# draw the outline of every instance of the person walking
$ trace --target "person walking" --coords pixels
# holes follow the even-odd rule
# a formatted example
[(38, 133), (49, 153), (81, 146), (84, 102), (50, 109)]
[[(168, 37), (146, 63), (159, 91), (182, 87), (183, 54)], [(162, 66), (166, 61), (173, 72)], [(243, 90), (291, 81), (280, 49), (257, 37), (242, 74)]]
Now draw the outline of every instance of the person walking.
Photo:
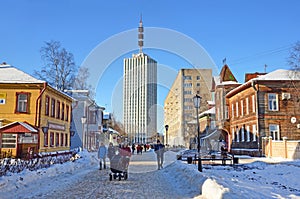
[(98, 150), (98, 157), (100, 161), (100, 166), (99, 170), (102, 170), (102, 162), (105, 170), (106, 168), (106, 163), (107, 149), (103, 142), (102, 141)]
[(115, 147), (114, 147), (112, 142), (110, 142), (108, 148), (107, 156), (109, 159), (110, 161), (111, 159), (115, 154)]
[(131, 147), (132, 147), (132, 154), (134, 154), (135, 148), (135, 144), (133, 143)]
[(158, 170), (162, 169), (163, 168), (162, 164), (163, 166), (164, 157), (165, 147), (161, 142), (160, 144), (160, 140), (157, 140), (157, 144), (155, 146), (155, 152), (157, 156)]

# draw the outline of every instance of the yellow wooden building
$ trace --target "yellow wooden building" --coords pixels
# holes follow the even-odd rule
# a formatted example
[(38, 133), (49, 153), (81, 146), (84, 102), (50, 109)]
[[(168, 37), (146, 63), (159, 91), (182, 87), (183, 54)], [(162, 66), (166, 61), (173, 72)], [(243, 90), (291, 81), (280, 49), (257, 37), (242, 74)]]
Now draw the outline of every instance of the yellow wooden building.
[(1, 157), (19, 157), (24, 158), (33, 156), (39, 153), (65, 151), (70, 149), (70, 139), (71, 133), (70, 128), (71, 120), (72, 98), (64, 93), (57, 90), (49, 85), (45, 81), (39, 80), (31, 76), (16, 68), (6, 64), (0, 64), (0, 147)]

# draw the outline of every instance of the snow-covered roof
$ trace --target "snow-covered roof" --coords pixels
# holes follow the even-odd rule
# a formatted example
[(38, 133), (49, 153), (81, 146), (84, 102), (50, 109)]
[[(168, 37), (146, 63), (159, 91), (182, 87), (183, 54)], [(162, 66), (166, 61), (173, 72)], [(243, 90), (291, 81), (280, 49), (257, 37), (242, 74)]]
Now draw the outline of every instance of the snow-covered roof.
[(300, 72), (289, 70), (282, 69), (278, 69), (265, 75), (260, 76), (256, 78), (250, 80), (248, 81), (255, 80), (300, 80)]
[(241, 84), (239, 82), (233, 81), (223, 81), (221, 84), (220, 77), (221, 76), (214, 76), (213, 79), (214, 77), (215, 84), (216, 86), (223, 85), (228, 85)]
[(234, 95), (244, 89), (251, 86), (254, 83), (258, 81), (291, 81), (291, 80), (295, 81), (300, 81), (300, 72), (295, 71), (291, 70), (279, 69), (264, 75), (262, 75), (255, 78), (251, 79), (245, 83), (235, 88), (226, 94), (226, 97), (230, 97), (233, 95)]
[(215, 107), (212, 107), (212, 108), (205, 111), (201, 113), (200, 113), (199, 117), (209, 114), (215, 114)]
[(43, 83), (46, 81), (39, 80), (24, 72), (12, 66), (5, 64), (1, 64), (0, 67), (0, 83)]

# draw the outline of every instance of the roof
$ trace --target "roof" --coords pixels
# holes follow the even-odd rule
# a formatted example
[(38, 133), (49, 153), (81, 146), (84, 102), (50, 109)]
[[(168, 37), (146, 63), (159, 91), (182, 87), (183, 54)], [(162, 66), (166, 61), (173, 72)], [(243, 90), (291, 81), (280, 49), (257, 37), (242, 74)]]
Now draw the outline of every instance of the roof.
[(265, 75), (259, 76), (251, 80), (267, 80), (271, 81), (274, 80), (278, 81), (283, 80), (300, 80), (300, 72), (291, 70), (279, 69)]
[(29, 124), (25, 122), (19, 122), (15, 121), (17, 122), (10, 123), (4, 126), (0, 127), (0, 132), (5, 133), (36, 133), (39, 131)]
[(222, 68), (220, 74), (220, 83), (228, 81), (231, 82), (237, 82), (236, 78), (234, 76), (228, 66), (228, 65), (225, 64)]
[(24, 72), (12, 66), (5, 64), (0, 64), (0, 83), (45, 83), (45, 81), (39, 80)]
[(251, 84), (261, 81), (300, 81), (300, 73), (299, 71), (287, 70), (283, 69), (279, 69), (264, 75), (258, 76), (258, 77), (251, 79), (245, 83), (237, 87), (226, 94), (226, 97), (230, 97), (243, 90), (251, 86), (253, 85)]

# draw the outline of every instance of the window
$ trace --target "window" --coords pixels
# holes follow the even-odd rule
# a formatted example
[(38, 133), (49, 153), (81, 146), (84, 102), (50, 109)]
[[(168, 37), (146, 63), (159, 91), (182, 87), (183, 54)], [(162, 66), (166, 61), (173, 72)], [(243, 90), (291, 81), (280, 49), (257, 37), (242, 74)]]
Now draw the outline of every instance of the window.
[(234, 143), (235, 139), (235, 130), (236, 129), (232, 128), (232, 140)]
[(60, 101), (57, 101), (57, 107), (56, 118), (59, 119), (60, 119)]
[(15, 94), (17, 95), (17, 107), (16, 112), (21, 113), (28, 113), (28, 103), (29, 93), (19, 93)]
[(268, 107), (270, 111), (278, 111), (278, 101), (277, 94), (271, 93), (269, 93), (268, 96)]
[(225, 119), (229, 119), (229, 107), (227, 105), (225, 108)]
[(246, 115), (250, 114), (249, 113), (249, 98), (247, 96), (246, 101)]
[(232, 107), (232, 118), (234, 118), (234, 105), (233, 103), (231, 109)]
[(64, 120), (65, 112), (65, 105), (66, 104), (62, 103), (62, 107), (61, 120)]
[(49, 102), (50, 100), (49, 96), (46, 96), (45, 103), (45, 115), (48, 116), (49, 116), (49, 106), (50, 106)]
[(247, 142), (250, 142), (250, 126), (246, 126), (246, 132), (247, 138)]
[(96, 124), (96, 111), (89, 111), (89, 124)]
[(256, 96), (252, 95), (252, 111), (253, 113), (257, 111), (256, 110), (255, 103), (256, 105), (255, 101), (255, 97)]
[(240, 116), (239, 115), (238, 106), (238, 102), (236, 102), (236, 117)]
[(238, 127), (236, 127), (236, 141), (239, 142), (240, 140), (239, 131)]
[(244, 110), (243, 100), (241, 100), (241, 116), (243, 116)]
[(44, 133), (44, 146), (47, 147), (48, 145), (48, 133)]
[(55, 99), (52, 98), (51, 101), (51, 117), (55, 117)]
[(55, 140), (55, 146), (58, 147), (59, 145), (59, 133), (56, 133)]
[(252, 141), (255, 142), (256, 140), (257, 130), (256, 129), (256, 125), (252, 125), (253, 139)]
[(66, 105), (66, 119), (65, 117), (66, 121), (69, 121), (69, 107), (70, 106)]
[(272, 138), (272, 140), (280, 140), (280, 138), (279, 125), (271, 124), (269, 126), (270, 135)]
[(185, 96), (187, 93), (188, 95), (193, 93), (191, 92), (193, 91), (184, 91)]
[(68, 146), (68, 134), (65, 134), (65, 146)]
[(245, 140), (245, 137), (244, 126), (241, 128), (241, 134), (242, 142), (246, 141)]
[(62, 132), (60, 135), (60, 146), (64, 146), (64, 134)]
[(199, 80), (200, 80), (200, 76), (197, 76), (196, 79)]
[(50, 132), (50, 147), (53, 147), (54, 145), (54, 133), (52, 132)]
[(191, 80), (192, 79), (191, 76), (184, 76), (184, 80)]
[(17, 140), (17, 134), (3, 133), (2, 136), (2, 148), (16, 148)]
[(184, 83), (184, 87), (188, 87), (188, 88), (192, 87), (192, 83)]
[(199, 87), (200, 87), (200, 83), (197, 83), (196, 86)]

